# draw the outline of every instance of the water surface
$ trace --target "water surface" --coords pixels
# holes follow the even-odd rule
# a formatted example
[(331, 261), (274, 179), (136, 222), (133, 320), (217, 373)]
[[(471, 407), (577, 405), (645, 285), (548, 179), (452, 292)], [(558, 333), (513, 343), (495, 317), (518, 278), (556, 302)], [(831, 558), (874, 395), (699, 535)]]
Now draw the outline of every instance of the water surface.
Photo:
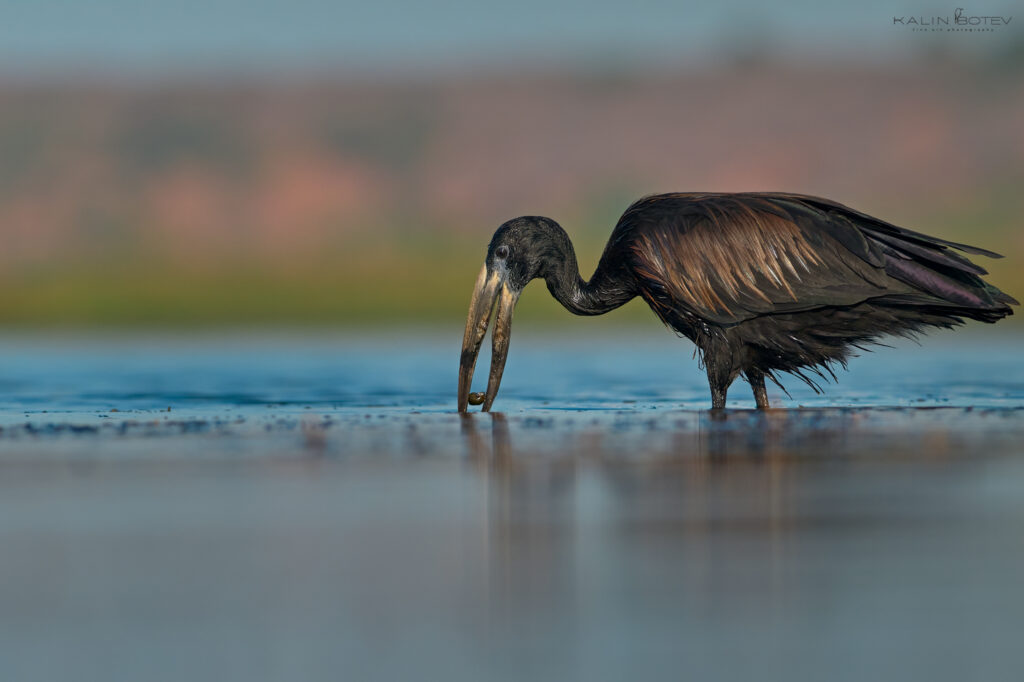
[(0, 342), (0, 675), (4, 679), (454, 679), (929, 679), (1018, 679), (1024, 630), (1024, 369), (1015, 338), (950, 335), (861, 357), (823, 396), (788, 381), (791, 397), (770, 388), (772, 401), (791, 409), (756, 412), (746, 384), (734, 384), (727, 413), (713, 416), (706, 385), (687, 344), (669, 336), (516, 335), (495, 414), (454, 414), (459, 329), (444, 335), (405, 330), (386, 335), (251, 334), (176, 336), (8, 336)]

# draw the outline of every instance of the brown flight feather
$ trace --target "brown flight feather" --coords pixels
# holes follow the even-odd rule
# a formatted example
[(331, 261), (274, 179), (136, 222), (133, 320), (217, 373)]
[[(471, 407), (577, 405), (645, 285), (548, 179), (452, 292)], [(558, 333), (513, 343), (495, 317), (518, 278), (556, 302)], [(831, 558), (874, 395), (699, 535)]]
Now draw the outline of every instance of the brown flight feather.
[(819, 265), (820, 259), (797, 224), (773, 211), (759, 210), (742, 202), (720, 197), (697, 197), (688, 197), (694, 206), (704, 210), (687, 223), (684, 230), (658, 230), (641, 233), (633, 244), (640, 275), (664, 283), (673, 297), (685, 301), (697, 309), (708, 309), (728, 314), (734, 312), (716, 290), (720, 290), (733, 301), (742, 293), (771, 302), (769, 297), (756, 283), (756, 273), (760, 273), (770, 284), (792, 300), (797, 298), (790, 283), (791, 279), (801, 280), (800, 269), (809, 272), (809, 265)]

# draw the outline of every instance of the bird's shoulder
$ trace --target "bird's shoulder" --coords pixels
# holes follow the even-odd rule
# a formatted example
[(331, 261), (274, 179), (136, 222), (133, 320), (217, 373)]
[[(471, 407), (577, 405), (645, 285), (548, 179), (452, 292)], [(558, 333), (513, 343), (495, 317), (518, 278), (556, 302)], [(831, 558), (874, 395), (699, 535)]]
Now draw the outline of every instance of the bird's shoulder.
[[(819, 232), (837, 220), (842, 221), (844, 211), (851, 215), (855, 212), (837, 203), (811, 196), (794, 194), (749, 192), (744, 193), (677, 192), (645, 196), (629, 206), (620, 218), (613, 234), (618, 233), (624, 238), (635, 238), (658, 231), (678, 237), (696, 232), (727, 233), (747, 238), (761, 236), (763, 232), (800, 230), (806, 233)], [(850, 224), (840, 224), (844, 228), (850, 228)]]
[(855, 256), (865, 264), (874, 268), (884, 267), (884, 257), (880, 247), (865, 236), (862, 221), (875, 220), (835, 202), (806, 195), (775, 193), (690, 193), (651, 194), (633, 203), (620, 218), (610, 241), (641, 251), (659, 248), (668, 251), (699, 249), (712, 267), (757, 267), (766, 262), (793, 258), (809, 266), (833, 255)]

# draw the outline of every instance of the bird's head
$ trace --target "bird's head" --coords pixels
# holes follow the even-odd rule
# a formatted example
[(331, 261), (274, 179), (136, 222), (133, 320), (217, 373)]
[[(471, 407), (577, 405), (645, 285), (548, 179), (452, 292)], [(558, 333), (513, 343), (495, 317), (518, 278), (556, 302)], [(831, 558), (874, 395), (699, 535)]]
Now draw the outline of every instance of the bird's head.
[(508, 352), (512, 313), (522, 291), (532, 279), (549, 276), (554, 266), (571, 252), (571, 246), (563, 229), (552, 219), (534, 216), (525, 216), (508, 221), (498, 228), (489, 245), (485, 262), (479, 273), (471, 299), (462, 348), (459, 377), (458, 410), (465, 413), (469, 403), (471, 381), (479, 351), (490, 322), (492, 309), (497, 308), (492, 338), (492, 358), (489, 378), (482, 409), (488, 411), (496, 397)]

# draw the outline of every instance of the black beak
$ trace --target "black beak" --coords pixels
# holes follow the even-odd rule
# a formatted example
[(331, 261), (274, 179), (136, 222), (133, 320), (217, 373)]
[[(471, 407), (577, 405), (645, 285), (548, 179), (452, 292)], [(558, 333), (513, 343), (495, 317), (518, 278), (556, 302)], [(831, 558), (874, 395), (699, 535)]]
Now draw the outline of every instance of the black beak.
[(506, 361), (509, 344), (512, 313), (520, 294), (508, 286), (505, 272), (496, 268), (491, 271), (485, 263), (478, 276), (471, 300), (462, 347), (459, 375), (458, 408), (459, 412), (467, 412), (472, 378), (480, 348), (490, 322), (491, 314), (497, 300), (497, 313), (492, 336), (492, 355), (490, 373), (482, 410), (489, 411), (497, 394)]

